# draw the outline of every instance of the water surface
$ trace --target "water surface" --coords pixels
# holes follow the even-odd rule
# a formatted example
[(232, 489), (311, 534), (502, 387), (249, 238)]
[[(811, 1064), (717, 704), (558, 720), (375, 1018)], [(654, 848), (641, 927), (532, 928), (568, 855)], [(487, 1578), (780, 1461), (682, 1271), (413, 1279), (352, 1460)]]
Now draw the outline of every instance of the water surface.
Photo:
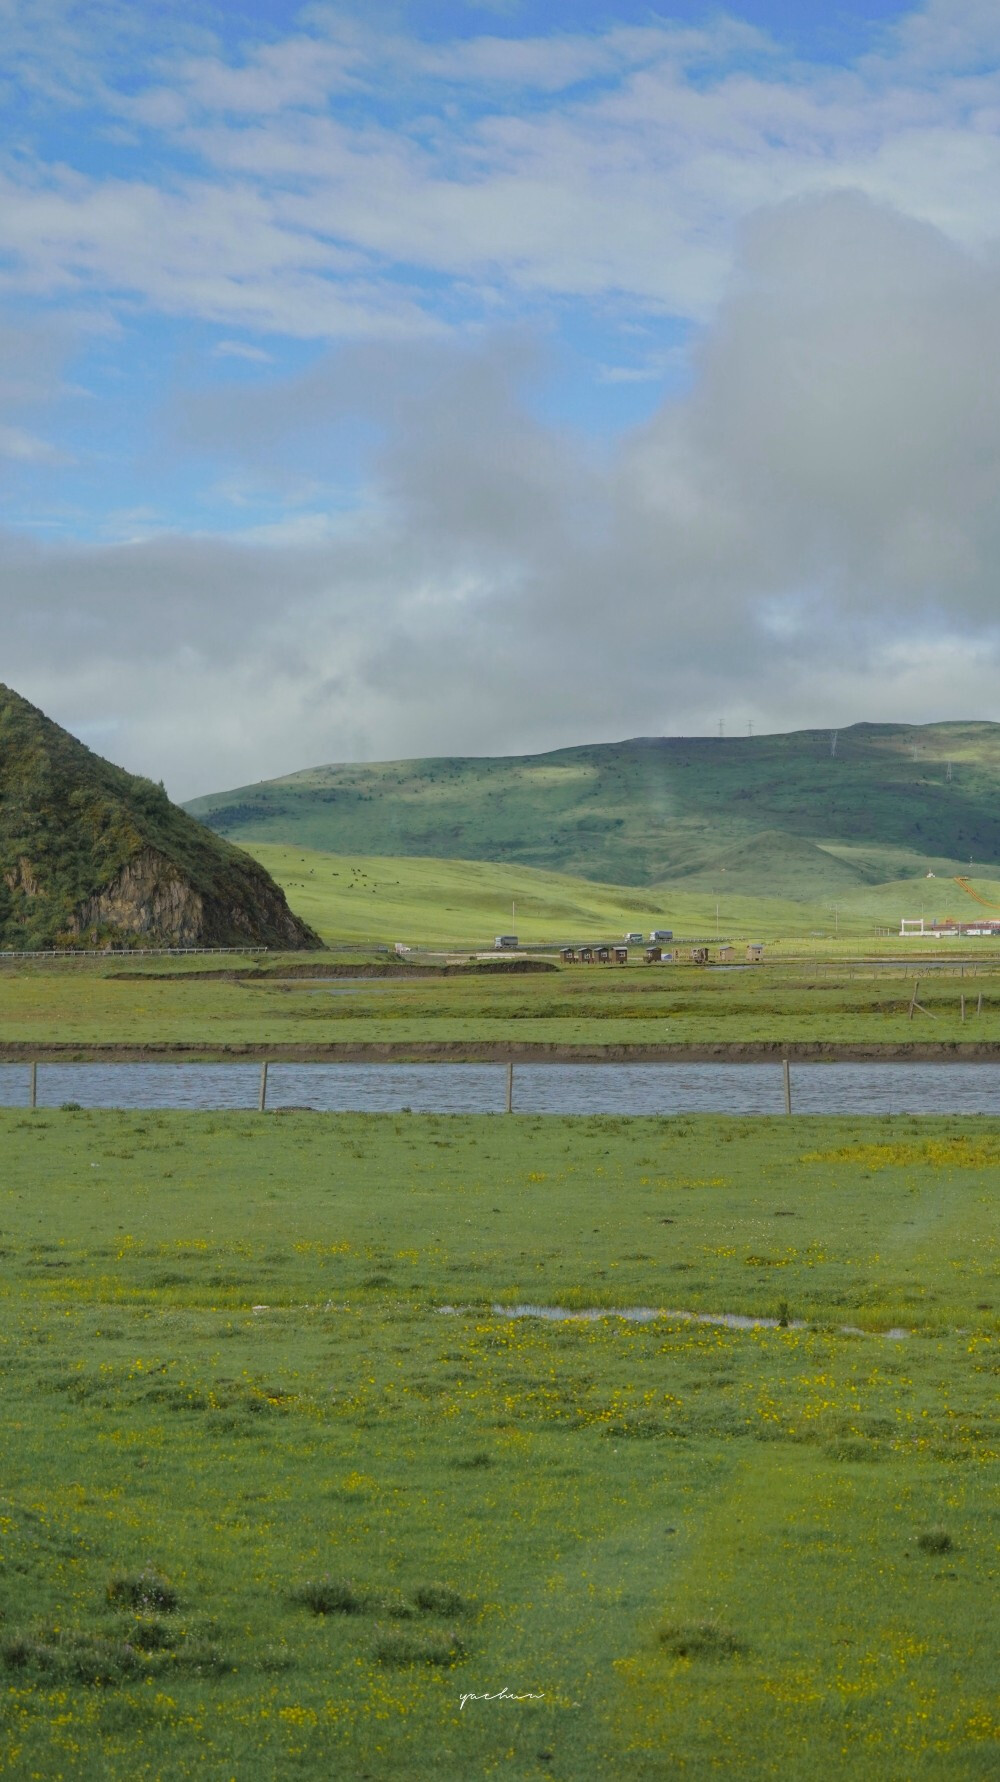
[[(523, 1113), (667, 1115), (679, 1113), (782, 1114), (785, 1108), (780, 1063), (517, 1064), (514, 1075), (514, 1109)], [(505, 1110), (507, 1069), (503, 1063), (449, 1064), (352, 1063), (332, 1064), (273, 1063), (268, 1069), (268, 1108), (306, 1107), (324, 1111), (479, 1113)], [(1000, 1114), (1000, 1063), (856, 1063), (794, 1063), (791, 1068), (793, 1112), (827, 1114)], [(261, 1067), (255, 1063), (42, 1063), (37, 1066), (37, 1104), (56, 1107), (71, 1101), (90, 1108), (251, 1109), (257, 1107)], [(0, 1065), (0, 1105), (26, 1107), (29, 1093), (28, 1065)]]

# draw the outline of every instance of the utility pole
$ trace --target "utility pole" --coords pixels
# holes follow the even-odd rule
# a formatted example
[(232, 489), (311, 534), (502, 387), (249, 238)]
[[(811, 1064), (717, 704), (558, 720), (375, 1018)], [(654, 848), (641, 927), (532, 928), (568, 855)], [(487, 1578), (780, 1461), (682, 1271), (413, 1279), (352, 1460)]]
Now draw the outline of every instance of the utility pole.
[(753, 733), (753, 721), (751, 718), (747, 723), (747, 733), (748, 737), (752, 737)]
[(718, 734), (720, 739), (722, 739), (724, 735), (724, 720), (720, 717), (718, 724)]

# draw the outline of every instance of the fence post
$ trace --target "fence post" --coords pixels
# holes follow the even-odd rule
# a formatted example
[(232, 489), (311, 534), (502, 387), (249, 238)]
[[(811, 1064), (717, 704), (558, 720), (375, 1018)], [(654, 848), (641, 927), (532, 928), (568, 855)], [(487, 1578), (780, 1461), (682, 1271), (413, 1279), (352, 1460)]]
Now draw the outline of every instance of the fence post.
[(513, 1110), (513, 1091), (514, 1069), (513, 1062), (508, 1062), (507, 1069), (506, 1092), (506, 1112), (510, 1114)]
[(266, 1109), (267, 1086), (268, 1070), (268, 1064), (266, 1060), (261, 1066), (259, 1093), (259, 1110), (262, 1114)]
[(37, 1104), (37, 1064), (33, 1061), (30, 1066), (29, 1075), (29, 1109), (35, 1109)]
[(792, 1111), (790, 1070), (790, 1062), (787, 1058), (783, 1060), (784, 1091), (785, 1109), (786, 1115), (790, 1115)]

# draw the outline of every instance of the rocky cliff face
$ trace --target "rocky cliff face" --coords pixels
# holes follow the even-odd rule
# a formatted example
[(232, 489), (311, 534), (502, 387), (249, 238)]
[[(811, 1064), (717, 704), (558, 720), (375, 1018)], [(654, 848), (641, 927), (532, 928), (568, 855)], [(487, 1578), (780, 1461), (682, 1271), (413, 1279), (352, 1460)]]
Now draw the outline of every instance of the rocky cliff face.
[(152, 849), (145, 849), (104, 888), (86, 900), (74, 914), (69, 925), (71, 932), (96, 942), (100, 934), (110, 931), (165, 940), (177, 945), (204, 944), (204, 899), (185, 882), (175, 867)]
[(239, 864), (240, 883), (231, 887), (227, 895), (205, 895), (188, 882), (176, 865), (152, 848), (144, 848), (107, 885), (80, 905), (70, 922), (73, 936), (94, 941), (109, 933), (139, 937), (177, 946), (259, 944), (292, 949), (319, 942), (312, 932), (291, 913), (281, 889), (247, 856)]

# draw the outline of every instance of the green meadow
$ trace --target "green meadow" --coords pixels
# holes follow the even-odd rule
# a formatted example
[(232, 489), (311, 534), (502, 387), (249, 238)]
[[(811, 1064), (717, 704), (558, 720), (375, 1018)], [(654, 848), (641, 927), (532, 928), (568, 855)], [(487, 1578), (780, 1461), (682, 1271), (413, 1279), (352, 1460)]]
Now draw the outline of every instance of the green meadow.
[[(677, 934), (716, 934), (715, 900), (709, 895), (677, 894), (672, 887), (621, 887), (527, 866), (427, 858), (334, 855), (253, 841), (245, 847), (281, 885), (293, 908), (327, 941), (399, 941), (418, 946), (492, 946), (496, 934), (513, 932), (530, 944), (615, 939), (632, 930), (672, 927)], [(819, 921), (822, 910), (776, 899), (737, 897), (724, 905), (729, 922), (747, 929), (764, 918), (769, 933), (804, 934)]]
[[(1, 1494), (3, 1774), (52, 1782), (187, 1778), (609, 1778), (986, 1778), (996, 1774), (998, 1244), (994, 1208), (1000, 1127), (980, 1119), (659, 1120), (39, 1113), (0, 1115), (5, 1469)], [(654, 1322), (513, 1320), (490, 1309), (519, 1303), (663, 1309)], [(746, 1331), (683, 1319), (679, 1312), (738, 1313), (780, 1321)]]
[[(524, 974), (489, 968), (448, 971), (344, 959), (304, 961), (299, 957), (204, 971), (201, 962), (64, 961), (0, 971), (0, 1045), (24, 1054), (53, 1044), (85, 1056), (88, 1047), (185, 1048), (209, 1057), (236, 1046), (330, 1057), (338, 1047), (391, 1046), (400, 1055), (420, 1056), (429, 1044), (461, 1057), (463, 1048), (489, 1047), (498, 1055), (534, 1047), (604, 1049), (610, 1058), (644, 1047), (762, 1044), (996, 1044), (1000, 1037), (1000, 966), (989, 943), (972, 964), (926, 973), (919, 983), (920, 1009), (908, 1015), (919, 964), (912, 958), (858, 966), (848, 962), (771, 959), (762, 967), (734, 972), (702, 970), (690, 966), (561, 967)], [(316, 974), (333, 969), (348, 975), (325, 978)], [(368, 968), (393, 975), (358, 977)]]
[(800, 896), (801, 883), (792, 876), (783, 896), (781, 862), (769, 854), (763, 890), (751, 894), (722, 869), (688, 889), (682, 880), (627, 887), (528, 866), (473, 860), (333, 854), (288, 845), (250, 840), (242, 844), (284, 889), (292, 909), (332, 946), (339, 941), (490, 948), (497, 933), (513, 932), (528, 944), (612, 940), (628, 932), (669, 926), (677, 936), (785, 941), (807, 950), (818, 943), (824, 951), (841, 937), (857, 951), (858, 940), (871, 944), (876, 926), (898, 930), (901, 918), (1000, 918), (1000, 882), (981, 876), (971, 882), (985, 904), (963, 891), (951, 876), (890, 878), (884, 883), (834, 885), (828, 897)]

